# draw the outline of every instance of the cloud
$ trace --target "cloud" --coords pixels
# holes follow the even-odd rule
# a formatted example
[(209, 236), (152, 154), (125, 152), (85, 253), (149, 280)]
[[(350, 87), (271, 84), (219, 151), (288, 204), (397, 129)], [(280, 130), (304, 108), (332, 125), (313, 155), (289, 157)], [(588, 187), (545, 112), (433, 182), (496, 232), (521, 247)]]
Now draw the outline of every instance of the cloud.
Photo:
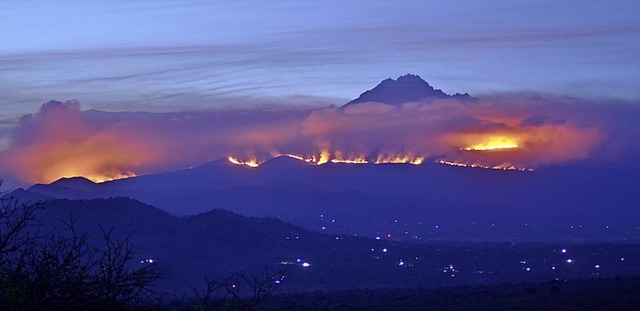
[[(61, 177), (79, 175), (101, 180), (189, 167), (228, 156), (260, 162), (279, 154), (294, 154), (309, 158), (361, 159), (403, 158), (408, 159), (427, 158), (491, 166), (504, 165), (533, 168), (549, 165), (570, 164), (576, 162), (639, 168), (634, 159), (640, 158), (640, 148), (635, 141), (640, 135), (640, 108), (636, 105), (617, 102), (602, 103), (570, 98), (547, 98), (510, 95), (497, 98), (481, 100), (474, 104), (462, 104), (453, 100), (442, 100), (429, 103), (407, 103), (397, 107), (376, 103), (363, 104), (341, 109), (333, 106), (317, 109), (278, 105), (242, 110), (195, 112), (149, 113), (82, 111), (76, 101), (44, 103), (37, 113), (23, 116), (13, 131), (9, 147), (0, 152), (0, 159), (3, 164), (0, 173), (18, 177), (25, 183), (51, 182)], [(474, 150), (490, 144), (517, 147), (492, 150)]]
[(8, 164), (2, 172), (17, 175), (22, 181), (31, 182), (49, 182), (65, 176), (87, 176), (97, 180), (103, 180), (128, 176), (133, 174), (131, 170), (151, 160), (146, 151), (125, 133), (117, 131), (117, 124), (112, 124), (105, 128), (99, 127), (86, 118), (79, 109), (79, 103), (72, 101), (64, 102), (50, 101), (42, 105), (39, 112), (33, 115), (29, 114), (22, 117), (12, 139), (10, 147), (0, 154), (2, 162)]
[(554, 119), (554, 118), (547, 115), (537, 114), (538, 115), (533, 115), (526, 118), (521, 121), (520, 124), (522, 126), (541, 126), (545, 124), (555, 124), (560, 125), (566, 123), (566, 120), (562, 119)]

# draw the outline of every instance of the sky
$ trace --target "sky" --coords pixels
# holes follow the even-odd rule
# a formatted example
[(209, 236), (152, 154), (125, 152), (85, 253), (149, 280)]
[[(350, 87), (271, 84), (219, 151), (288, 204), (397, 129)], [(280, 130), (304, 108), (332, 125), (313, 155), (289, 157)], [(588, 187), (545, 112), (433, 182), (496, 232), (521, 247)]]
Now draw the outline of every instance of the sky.
[[(35, 135), (38, 121), (57, 129), (64, 127), (44, 116), (53, 112), (42, 105), (50, 100), (60, 100), (71, 114), (95, 109), (108, 112), (143, 111), (164, 115), (164, 121), (181, 117), (220, 118), (224, 111), (235, 110), (251, 115), (224, 130), (246, 133), (266, 118), (258, 112), (281, 107), (270, 127), (286, 127), (284, 120), (298, 120), (289, 124), (294, 130), (319, 118), (331, 105), (340, 106), (385, 79), (409, 73), (417, 74), (446, 93), (466, 92), (483, 99), (491, 118), (447, 111), (446, 116), (467, 117), (512, 127), (537, 114), (546, 118), (568, 120), (565, 125), (584, 134), (582, 150), (560, 160), (594, 158), (616, 161), (623, 153), (628, 164), (635, 154), (610, 147), (612, 134), (619, 138), (619, 146), (632, 142), (640, 94), (640, 19), (636, 18), (640, 5), (637, 1), (365, 1), (48, 1), (30, 2), (9, 0), (0, 2), (0, 158), (4, 161), (0, 174), (27, 152), (38, 152), (51, 142), (27, 144), (47, 135)], [(230, 152), (235, 147), (208, 152), (192, 147), (193, 157), (152, 162), (145, 171), (159, 170), (169, 161), (173, 167), (190, 164)], [(80, 113), (75, 119), (87, 133), (100, 134), (105, 128), (122, 127), (122, 117), (114, 117), (95, 126), (95, 117)], [(309, 148), (297, 148), (308, 155), (336, 142), (324, 135), (310, 136)], [(496, 117), (514, 102), (523, 109), (509, 115), (509, 122)], [(141, 126), (155, 116), (138, 123), (129, 133), (159, 132)], [(448, 153), (439, 148), (414, 148), (425, 153)], [(390, 146), (365, 146), (357, 153), (366, 153)], [(269, 154), (275, 148), (241, 147)], [(532, 93), (554, 100), (531, 102)], [(30, 177), (20, 179), (29, 183), (44, 180)], [(194, 132), (185, 125), (175, 132)], [(225, 145), (218, 142), (204, 141), (199, 144)], [(580, 100), (557, 100), (566, 95)], [(179, 147), (162, 147), (166, 153)], [(281, 130), (270, 135), (283, 137)], [(27, 162), (25, 171), (35, 164)], [(220, 131), (215, 126), (205, 131)], [(402, 141), (400, 149), (409, 150)], [(123, 165), (140, 169), (141, 165)], [(144, 141), (161, 141), (147, 137)], [(117, 168), (119, 175), (127, 170)], [(181, 136), (177, 141), (189, 141)]]

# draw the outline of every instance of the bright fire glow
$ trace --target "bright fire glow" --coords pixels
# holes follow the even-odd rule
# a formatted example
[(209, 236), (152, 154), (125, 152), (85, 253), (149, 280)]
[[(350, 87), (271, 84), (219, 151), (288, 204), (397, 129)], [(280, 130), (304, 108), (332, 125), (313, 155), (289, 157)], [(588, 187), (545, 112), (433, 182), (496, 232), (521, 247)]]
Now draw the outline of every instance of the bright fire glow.
[(505, 162), (498, 165), (493, 165), (493, 166), (476, 163), (467, 163), (454, 161), (450, 161), (442, 159), (436, 161), (436, 163), (448, 165), (452, 166), (465, 167), (478, 168), (498, 170), (508, 170), (527, 171), (531, 172), (535, 170), (528, 168), (518, 167), (510, 163)]
[(73, 143), (46, 144), (31, 146), (21, 155), (16, 157), (16, 169), (30, 169), (30, 174), (25, 179), (31, 182), (50, 183), (62, 178), (83, 177), (97, 183), (138, 176), (133, 170), (149, 159), (148, 155), (136, 147), (122, 143), (118, 144), (108, 139), (101, 137), (100, 139), (96, 139)]
[[(314, 156), (308, 157), (304, 157), (299, 155), (291, 154), (285, 154), (283, 155), (297, 160), (303, 161), (307, 163), (313, 164), (320, 165), (321, 163), (319, 163), (318, 157)], [(327, 163), (325, 162), (327, 161), (323, 162), (322, 163)]]
[(296, 159), (302, 161), (309, 162), (312, 160), (306, 161), (308, 160), (304, 158), (304, 157), (292, 154), (287, 154), (283, 155), (285, 156)]
[(333, 157), (330, 161), (333, 163), (337, 163), (358, 164), (364, 164), (368, 163), (368, 159), (367, 161), (362, 155), (358, 156), (352, 156), (354, 157), (349, 156), (345, 157), (342, 152), (336, 150), (334, 158)]
[(365, 164), (370, 162), (362, 156), (354, 157), (344, 157), (341, 152), (336, 152), (333, 158), (330, 151), (323, 149), (318, 157), (315, 155), (307, 157), (302, 156), (293, 154), (285, 154), (283, 155), (292, 158), (312, 164), (321, 165), (329, 162), (334, 163), (360, 164)]
[(234, 157), (230, 156), (227, 157), (227, 158), (229, 162), (230, 162), (236, 165), (243, 165), (251, 167), (257, 167), (261, 164), (259, 163), (258, 163), (256, 159), (251, 159), (247, 161), (242, 161)]
[(408, 164), (418, 165), (423, 163), (425, 158), (421, 156), (415, 156), (411, 153), (407, 153), (406, 155), (397, 155), (391, 156), (379, 154), (374, 162), (376, 164), (384, 164), (386, 163), (397, 164), (410, 163)]
[[(320, 165), (331, 162), (332, 163), (357, 164), (367, 164), (371, 163), (380, 164), (407, 164), (418, 165), (423, 163), (426, 157), (414, 155), (411, 151), (405, 154), (378, 154), (374, 160), (364, 155), (354, 155), (344, 156), (344, 153), (339, 151), (331, 152), (326, 149), (322, 149), (318, 155), (305, 156), (297, 154), (288, 153), (284, 154), (275, 154), (274, 157), (280, 156), (284, 156), (315, 165)], [(258, 167), (261, 163), (254, 157), (248, 161), (242, 161), (237, 157), (229, 156), (228, 159), (231, 163), (238, 165), (246, 165), (252, 167)]]
[(369, 162), (365, 159), (361, 158), (357, 158), (353, 159), (331, 159), (331, 162), (334, 163), (338, 163), (357, 164), (366, 164)]
[[(295, 151), (289, 157), (314, 165), (327, 163), (370, 164), (395, 163), (420, 164), (433, 155), (450, 165), (508, 170), (526, 170), (552, 164), (570, 163), (570, 161), (604, 159), (615, 161), (615, 157), (624, 157), (628, 163), (636, 163), (634, 154), (614, 148), (633, 148), (633, 133), (619, 142), (617, 135), (623, 131), (608, 132), (609, 120), (594, 120), (586, 114), (572, 112), (573, 100), (565, 104), (545, 101), (509, 101), (501, 102), (484, 101), (476, 105), (459, 105), (448, 102), (437, 102), (432, 105), (404, 105), (396, 108), (373, 104), (344, 109), (334, 107), (308, 110), (268, 109), (264, 110), (160, 115), (156, 116), (119, 114), (84, 114), (75, 103), (44, 104), (40, 111), (21, 120), (6, 148), (0, 151), (0, 174), (9, 175), (25, 183), (50, 183), (62, 177), (83, 176), (97, 182), (129, 177), (144, 173), (178, 168), (226, 156), (232, 164), (255, 167), (274, 156), (284, 155), (280, 151)], [(216, 122), (233, 116), (233, 122)]]
[(464, 150), (469, 151), (477, 151), (492, 150), (509, 149), (518, 148), (519, 146), (516, 140), (512, 138), (504, 137), (491, 137), (485, 141), (468, 147), (463, 148)]
[(82, 176), (96, 183), (100, 183), (119, 179), (123, 179), (137, 176), (135, 173), (131, 172), (122, 172), (124, 173), (119, 173), (108, 176), (102, 175), (94, 175)]
[(100, 183), (120, 179), (128, 178), (137, 176), (134, 172), (124, 172), (116, 171), (110, 172), (106, 171), (100, 172), (90, 172), (86, 170), (86, 168), (70, 166), (66, 167), (62, 166), (58, 166), (55, 170), (50, 171), (48, 176), (45, 182), (52, 182), (58, 179), (62, 178), (83, 177), (92, 181), (96, 183)]
[(317, 162), (318, 166), (319, 165), (326, 163), (330, 160), (330, 152), (327, 150), (322, 150), (318, 161)]

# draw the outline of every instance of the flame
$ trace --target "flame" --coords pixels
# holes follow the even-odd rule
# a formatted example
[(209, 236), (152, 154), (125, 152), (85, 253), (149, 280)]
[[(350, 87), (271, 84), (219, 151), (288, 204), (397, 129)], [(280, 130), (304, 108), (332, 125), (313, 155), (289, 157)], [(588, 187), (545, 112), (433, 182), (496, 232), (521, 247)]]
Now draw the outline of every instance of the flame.
[(123, 172), (121, 173), (116, 173), (118, 174), (108, 176), (104, 175), (92, 175), (82, 176), (96, 183), (101, 183), (115, 180), (128, 178), (135, 177), (138, 175), (132, 172)]
[(50, 169), (43, 178), (44, 183), (49, 183), (61, 178), (83, 177), (97, 183), (101, 183), (115, 180), (128, 178), (137, 176), (137, 174), (129, 171), (109, 170), (92, 170), (91, 168), (78, 166), (68, 162), (56, 166)]
[(242, 161), (232, 156), (228, 156), (227, 158), (230, 163), (237, 165), (243, 165), (255, 168), (256, 167), (257, 167), (262, 163), (258, 163), (257, 160), (258, 159), (253, 158), (247, 161)]
[[(297, 160), (303, 161), (307, 163), (318, 165), (321, 165), (317, 162), (319, 161), (317, 157), (316, 156), (306, 157), (294, 154), (283, 154), (283, 156), (285, 156), (296, 159)], [(277, 155), (280, 156), (282, 155)], [(327, 162), (322, 162), (325, 163)]]
[(485, 169), (502, 170), (512, 170), (533, 172), (535, 169), (528, 168), (518, 167), (513, 164), (506, 162), (496, 165), (490, 166), (492, 165), (485, 165), (478, 163), (469, 163), (452, 161), (441, 159), (436, 161), (436, 163), (453, 166), (462, 167), (481, 168)]
[[(381, 153), (376, 156), (375, 160), (370, 160), (365, 154), (345, 156), (342, 151), (336, 151), (332, 153), (329, 149), (322, 149), (318, 155), (314, 155), (306, 156), (298, 154), (290, 153), (281, 154), (275, 153), (271, 156), (275, 157), (284, 156), (315, 165), (322, 165), (326, 163), (363, 164), (367, 164), (371, 163), (378, 164), (409, 164), (418, 165), (423, 163), (426, 158), (423, 156), (418, 156), (411, 152), (407, 152), (406, 154), (385, 154)], [(257, 157), (253, 157), (248, 161), (241, 161), (238, 157), (228, 156), (228, 160), (232, 163), (238, 165), (246, 165), (252, 167), (256, 167), (263, 163), (258, 161)]]
[(357, 164), (365, 164), (369, 163), (366, 159), (362, 158), (347, 159), (343, 159), (342, 158), (338, 159), (331, 159), (331, 162), (334, 163), (338, 163)]
[[(62, 177), (83, 176), (98, 182), (182, 167), (226, 156), (232, 164), (253, 167), (283, 152), (294, 151), (289, 156), (310, 165), (321, 165), (325, 163), (371, 164), (394, 163), (422, 164), (429, 155), (436, 154), (440, 159), (465, 166), (509, 170), (563, 163), (575, 160), (616, 157), (617, 146), (635, 148), (625, 140), (618, 140), (615, 132), (608, 133), (609, 120), (594, 120), (586, 115), (570, 113), (575, 105), (571, 101), (555, 110), (545, 110), (547, 106), (556, 106), (556, 102), (502, 102), (483, 101), (477, 105), (457, 105), (447, 101), (424, 105), (406, 105), (391, 108), (384, 105), (364, 105), (347, 109), (332, 108), (292, 110), (287, 109), (243, 110), (224, 112), (162, 114), (154, 117), (121, 115), (83, 114), (77, 106), (64, 104), (44, 105), (39, 112), (21, 120), (6, 148), (0, 151), (0, 174), (12, 174), (22, 182), (52, 182)], [(215, 120), (234, 118), (222, 123)], [(635, 160), (632, 153), (628, 159)]]
[(360, 164), (366, 164), (370, 162), (363, 156), (351, 157), (344, 157), (342, 152), (338, 151), (335, 152), (335, 156), (331, 158), (331, 152), (327, 149), (323, 149), (318, 156), (314, 155), (306, 157), (304, 156), (293, 154), (284, 154), (282, 155), (312, 164), (321, 165), (329, 162), (334, 163)]
[(349, 156), (345, 157), (341, 151), (336, 151), (333, 159), (329, 160), (333, 163), (337, 163), (358, 164), (365, 164), (369, 163), (363, 155), (355, 156)]
[(113, 137), (96, 135), (92, 138), (77, 142), (46, 142), (25, 147), (20, 153), (10, 155), (14, 160), (13, 170), (27, 171), (30, 173), (22, 178), (28, 182), (51, 183), (61, 178), (84, 177), (96, 183), (138, 176), (133, 170), (140, 167), (143, 162), (149, 162), (151, 155), (134, 145), (127, 142), (116, 142)]
[(322, 150), (319, 158), (316, 163), (319, 165), (326, 163), (330, 160), (330, 153), (328, 150), (324, 149), (325, 150)]
[(376, 164), (387, 164), (385, 163), (399, 164), (410, 163), (408, 164), (418, 165), (424, 162), (425, 158), (421, 156), (415, 156), (413, 153), (409, 152), (404, 155), (391, 155), (379, 154), (374, 162)]
[(463, 150), (470, 151), (479, 151), (492, 150), (509, 149), (518, 148), (519, 146), (516, 140), (513, 138), (501, 136), (496, 137), (491, 137), (486, 140), (482, 142), (468, 147), (462, 148)]
[(312, 160), (310, 158), (309, 161), (306, 161), (308, 160), (304, 158), (304, 157), (292, 154), (284, 154), (284, 156), (296, 159), (302, 161), (309, 162)]

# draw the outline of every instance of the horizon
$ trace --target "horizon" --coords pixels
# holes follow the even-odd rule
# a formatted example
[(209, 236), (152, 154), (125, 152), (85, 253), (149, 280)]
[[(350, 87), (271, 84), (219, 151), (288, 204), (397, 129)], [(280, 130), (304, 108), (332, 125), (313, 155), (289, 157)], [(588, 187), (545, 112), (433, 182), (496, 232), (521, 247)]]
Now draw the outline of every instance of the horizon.
[(634, 122), (640, 115), (640, 107), (620, 101), (603, 102), (573, 97), (555, 97), (527, 94), (506, 94), (499, 97), (487, 98), (447, 94), (418, 75), (406, 74), (397, 79), (389, 78), (362, 92), (360, 97), (340, 106), (311, 107), (303, 106), (266, 105), (254, 108), (172, 112), (147, 112), (84, 110), (78, 101), (49, 101), (41, 105), (39, 112), (24, 115), (11, 129), (9, 141), (0, 153), (0, 159), (9, 164), (0, 170), (10, 186), (52, 182), (63, 177), (83, 176), (97, 182), (187, 168), (222, 158), (228, 158), (233, 164), (256, 166), (276, 156), (286, 155), (319, 165), (329, 161), (349, 163), (421, 163), (426, 159), (442, 164), (498, 169), (533, 170), (542, 167), (558, 165), (581, 165), (635, 169), (640, 167), (633, 159), (640, 157), (640, 149), (632, 143), (640, 129)]
[[(189, 167), (224, 157), (236, 157), (241, 162), (261, 162), (277, 154), (294, 154), (307, 159), (329, 154), (335, 159), (362, 159), (442, 156), (445, 161), (528, 168), (584, 162), (637, 169), (640, 152), (634, 140), (640, 133), (640, 77), (640, 21), (635, 17), (636, 2), (569, 1), (564, 3), (532, 1), (513, 3), (509, 1), (439, 3), (427, 1), (349, 3), (301, 1), (270, 4), (259, 1), (240, 3), (165, 0), (156, 2), (48, 3), (31, 4), (10, 0), (0, 4), (0, 28), (7, 30), (0, 52), (0, 161), (0, 174), (10, 185), (49, 181), (71, 175), (102, 175), (93, 179), (108, 179)], [(396, 106), (373, 105), (339, 108), (384, 80), (414, 73), (445, 94), (467, 93), (480, 101), (469, 106), (434, 93), (438, 100), (402, 97), (399, 90), (377, 101)], [(513, 147), (511, 155), (487, 157), (470, 149), (491, 142)], [(90, 168), (69, 169), (72, 157)], [(45, 106), (56, 101), (62, 104), (57, 108)], [(237, 139), (214, 137), (234, 135)], [(516, 150), (527, 150), (517, 157)]]
[(640, 290), (640, 1), (469, 0), (345, 1), (286, 0), (282, 1), (165, 0), (43, 1), (3, 0), (0, 9), (0, 309), (165, 309), (169, 310), (454, 309), (634, 309), (640, 302), (633, 294)]

